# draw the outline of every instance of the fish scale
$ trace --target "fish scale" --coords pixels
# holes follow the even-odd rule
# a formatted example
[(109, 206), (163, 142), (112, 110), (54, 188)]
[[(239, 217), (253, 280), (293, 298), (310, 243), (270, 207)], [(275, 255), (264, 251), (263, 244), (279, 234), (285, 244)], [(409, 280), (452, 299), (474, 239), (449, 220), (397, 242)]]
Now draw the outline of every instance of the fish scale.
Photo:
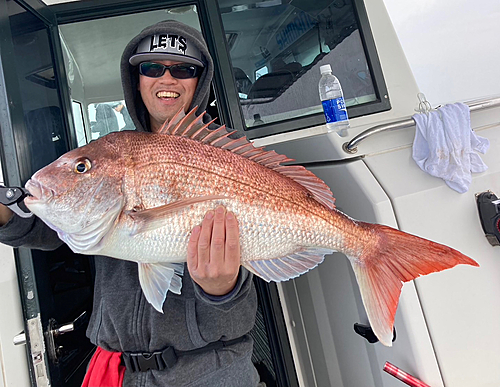
[[(242, 229), (247, 230), (252, 235), (261, 236), (257, 242), (247, 243), (246, 232), (242, 233), (242, 260), (252, 260), (262, 257), (266, 259), (277, 258), (289, 251), (294, 251), (303, 246), (313, 246), (320, 242), (309, 238), (297, 238), (297, 232), (300, 222), (297, 216), (298, 211), (294, 210), (295, 215), (287, 217), (280, 222), (278, 217), (287, 210), (282, 200), (298, 203), (297, 196), (301, 196), (301, 202), (310, 201), (302, 205), (306, 207), (312, 204), (318, 206), (318, 213), (325, 210), (309, 197), (307, 191), (300, 187), (299, 194), (295, 193), (290, 187), (294, 182), (277, 173), (269, 175), (262, 172), (263, 167), (256, 163), (242, 163), (240, 158), (233, 154), (201, 143), (194, 145), (204, 149), (193, 149), (193, 145), (181, 143), (182, 138), (161, 138), (155, 146), (160, 154), (169, 156), (157, 161), (152, 171), (149, 162), (142, 166), (142, 160), (148, 159), (147, 155), (155, 151), (149, 141), (132, 147), (137, 151), (137, 186), (142, 187), (140, 197), (146, 208), (152, 208), (175, 200), (183, 196), (190, 196), (214, 194), (238, 198), (234, 201), (222, 201), (200, 205), (196, 212), (191, 212), (192, 221), (180, 224), (174, 221), (172, 225), (156, 230), (164, 235), (165, 241), (177, 231), (182, 230), (183, 240), (177, 239), (182, 247), (175, 247), (168, 241), (169, 250), (182, 252), (181, 256), (185, 257), (186, 246), (184, 242), (188, 239), (191, 229), (200, 222), (206, 212), (217, 204), (222, 204), (237, 215)], [(257, 209), (244, 206), (240, 204), (255, 202), (256, 198), (265, 205), (257, 216), (248, 216), (244, 214), (254, 214)], [(268, 247), (270, 239), (273, 244), (281, 245), (281, 239), (293, 241), (290, 246), (275, 252)], [(254, 228), (254, 224), (262, 223), (267, 218), (267, 227)], [(244, 182), (236, 180), (236, 176), (241, 175), (242, 171), (246, 172)], [(166, 189), (158, 195), (160, 187)], [(280, 228), (282, 232), (272, 232)], [(229, 164), (234, 168), (225, 168)], [(276, 212), (276, 216), (271, 216), (272, 212)], [(330, 242), (324, 239), (323, 244)], [(273, 239), (268, 238), (273, 233)], [(148, 174), (143, 172), (148, 169)], [(317, 223), (318, 219), (311, 222)]]
[(138, 262), (139, 278), (146, 299), (161, 313), (168, 291), (180, 294), (182, 287), (181, 279), (191, 230), (201, 222), (206, 212), (221, 204), (237, 216), (240, 233), (241, 265), (266, 281), (282, 281), (297, 277), (320, 264), (326, 255), (338, 251), (346, 255), (353, 268), (372, 329), (384, 345), (391, 345), (394, 319), (403, 282), (461, 264), (478, 265), (475, 261), (453, 249), (386, 226), (356, 221), (334, 208), (334, 200), (329, 187), (312, 173), (300, 166), (281, 165), (291, 159), (256, 147), (243, 138), (232, 140), (224, 126), (211, 131), (194, 109), (187, 115), (179, 114), (161, 128), (159, 133), (121, 132), (113, 133), (69, 152), (33, 175), (25, 186), (33, 196), (24, 200), (27, 207), (57, 232), (59, 236), (73, 251), (84, 254), (97, 254)]

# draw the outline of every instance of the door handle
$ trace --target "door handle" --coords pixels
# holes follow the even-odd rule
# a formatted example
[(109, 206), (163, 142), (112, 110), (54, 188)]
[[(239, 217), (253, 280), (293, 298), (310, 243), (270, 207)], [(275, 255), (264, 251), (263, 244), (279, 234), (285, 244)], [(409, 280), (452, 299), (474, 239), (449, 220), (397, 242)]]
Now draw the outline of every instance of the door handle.
[(64, 350), (63, 346), (59, 345), (56, 341), (57, 337), (68, 333), (77, 330), (83, 326), (87, 320), (87, 315), (85, 310), (75, 320), (71, 322), (66, 324), (58, 325), (55, 319), (50, 319), (48, 328), (45, 334), (46, 341), (47, 345), (47, 350), (49, 358), (54, 364), (58, 364), (61, 356), (63, 356)]
[(72, 331), (76, 330), (81, 327), (86, 320), (86, 311), (85, 311), (81, 314), (72, 322), (55, 327), (55, 321), (52, 325), (52, 329), (49, 332), (54, 336), (56, 337)]
[(24, 331), (21, 332), (21, 333), (15, 336), (14, 336), (13, 340), (13, 344), (17, 346), (18, 345), (25, 345), (26, 343), (26, 335)]
[[(50, 334), (56, 337), (66, 333), (71, 332), (79, 328), (85, 321), (86, 315), (86, 311), (85, 311), (76, 318), (73, 322), (66, 324), (60, 326), (56, 328), (54, 323), (50, 324), (54, 326), (53, 329), (49, 330)], [(26, 335), (24, 331), (13, 337), (13, 344), (17, 346), (18, 345), (26, 345)]]

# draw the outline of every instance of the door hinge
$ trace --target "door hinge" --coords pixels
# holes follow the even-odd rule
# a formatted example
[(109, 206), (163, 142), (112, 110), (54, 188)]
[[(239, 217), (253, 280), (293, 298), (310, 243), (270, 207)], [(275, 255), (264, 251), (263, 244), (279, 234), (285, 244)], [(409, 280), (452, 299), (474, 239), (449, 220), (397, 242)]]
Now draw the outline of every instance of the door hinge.
[(47, 365), (45, 359), (45, 353), (46, 355), (43, 331), (41, 322), (40, 313), (37, 317), (27, 320), (29, 343), (36, 383), (36, 387), (50, 387), (50, 382), (47, 370)]

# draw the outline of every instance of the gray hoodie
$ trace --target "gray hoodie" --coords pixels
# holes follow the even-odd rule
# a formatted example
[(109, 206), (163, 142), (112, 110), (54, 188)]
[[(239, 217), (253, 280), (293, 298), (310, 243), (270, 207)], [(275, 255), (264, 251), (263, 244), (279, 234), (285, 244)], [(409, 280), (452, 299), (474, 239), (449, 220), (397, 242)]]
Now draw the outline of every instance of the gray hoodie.
[[(125, 47), (120, 63), (122, 83), (124, 93), (125, 103), (129, 110), (130, 115), (136, 126), (136, 129), (140, 131), (149, 131), (149, 115), (138, 91), (138, 66), (132, 66), (129, 62), (130, 57), (134, 54), (138, 45), (145, 37), (157, 34), (165, 33), (185, 36), (191, 44), (195, 44), (201, 52), (205, 66), (201, 75), (191, 104), (188, 111), (198, 105), (197, 114), (201, 114), (206, 108), (209, 101), (210, 87), (214, 71), (213, 61), (209, 53), (202, 35), (198, 30), (177, 21), (171, 20), (166, 20), (144, 29), (141, 33), (131, 40), (129, 44)], [(204, 117), (206, 123), (209, 117)]]
[[(220, 349), (181, 357), (173, 368), (167, 371), (125, 372), (124, 387), (138, 386), (253, 387), (258, 384), (258, 375), (251, 361), (253, 342), (248, 333), (254, 325), (257, 303), (257, 298), (251, 275), (242, 268), (235, 288), (230, 294), (223, 297), (209, 297), (190, 277), (186, 267), (181, 295), (168, 293), (164, 308), (164, 314), (158, 312), (146, 301), (139, 284), (137, 263), (98, 256), (94, 259), (96, 269), (93, 311), (87, 331), (90, 341), (108, 351), (151, 352), (161, 350), (168, 346), (183, 351), (204, 347), (209, 343), (220, 340), (229, 340), (245, 336), (245, 341)], [(137, 90), (138, 75), (137, 68), (129, 64), (128, 59), (135, 51), (137, 45), (145, 36), (157, 33), (172, 33), (183, 34), (196, 43), (205, 57), (206, 66), (199, 80), (192, 107), (199, 106), (200, 113), (206, 108), (213, 71), (213, 64), (200, 32), (175, 21), (165, 21), (147, 28), (126, 46), (121, 63), (122, 81), (126, 104), (137, 130), (149, 131), (149, 119), (148, 114)], [(0, 228), (0, 242), (16, 247), (22, 246), (47, 250), (54, 249), (62, 244), (55, 233), (36, 217), (24, 219), (14, 215), (6, 225)]]

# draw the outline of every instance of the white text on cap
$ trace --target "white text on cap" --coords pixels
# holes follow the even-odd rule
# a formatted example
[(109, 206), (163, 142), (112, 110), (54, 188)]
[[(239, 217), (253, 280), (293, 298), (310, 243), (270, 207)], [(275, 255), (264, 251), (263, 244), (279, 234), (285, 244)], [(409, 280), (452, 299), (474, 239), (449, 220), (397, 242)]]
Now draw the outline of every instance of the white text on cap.
[(157, 50), (164, 50), (169, 48), (167, 47), (175, 48), (184, 55), (186, 54), (187, 45), (186, 43), (186, 39), (182, 36), (170, 34), (162, 35), (157, 35), (151, 36), (150, 52), (153, 52)]

